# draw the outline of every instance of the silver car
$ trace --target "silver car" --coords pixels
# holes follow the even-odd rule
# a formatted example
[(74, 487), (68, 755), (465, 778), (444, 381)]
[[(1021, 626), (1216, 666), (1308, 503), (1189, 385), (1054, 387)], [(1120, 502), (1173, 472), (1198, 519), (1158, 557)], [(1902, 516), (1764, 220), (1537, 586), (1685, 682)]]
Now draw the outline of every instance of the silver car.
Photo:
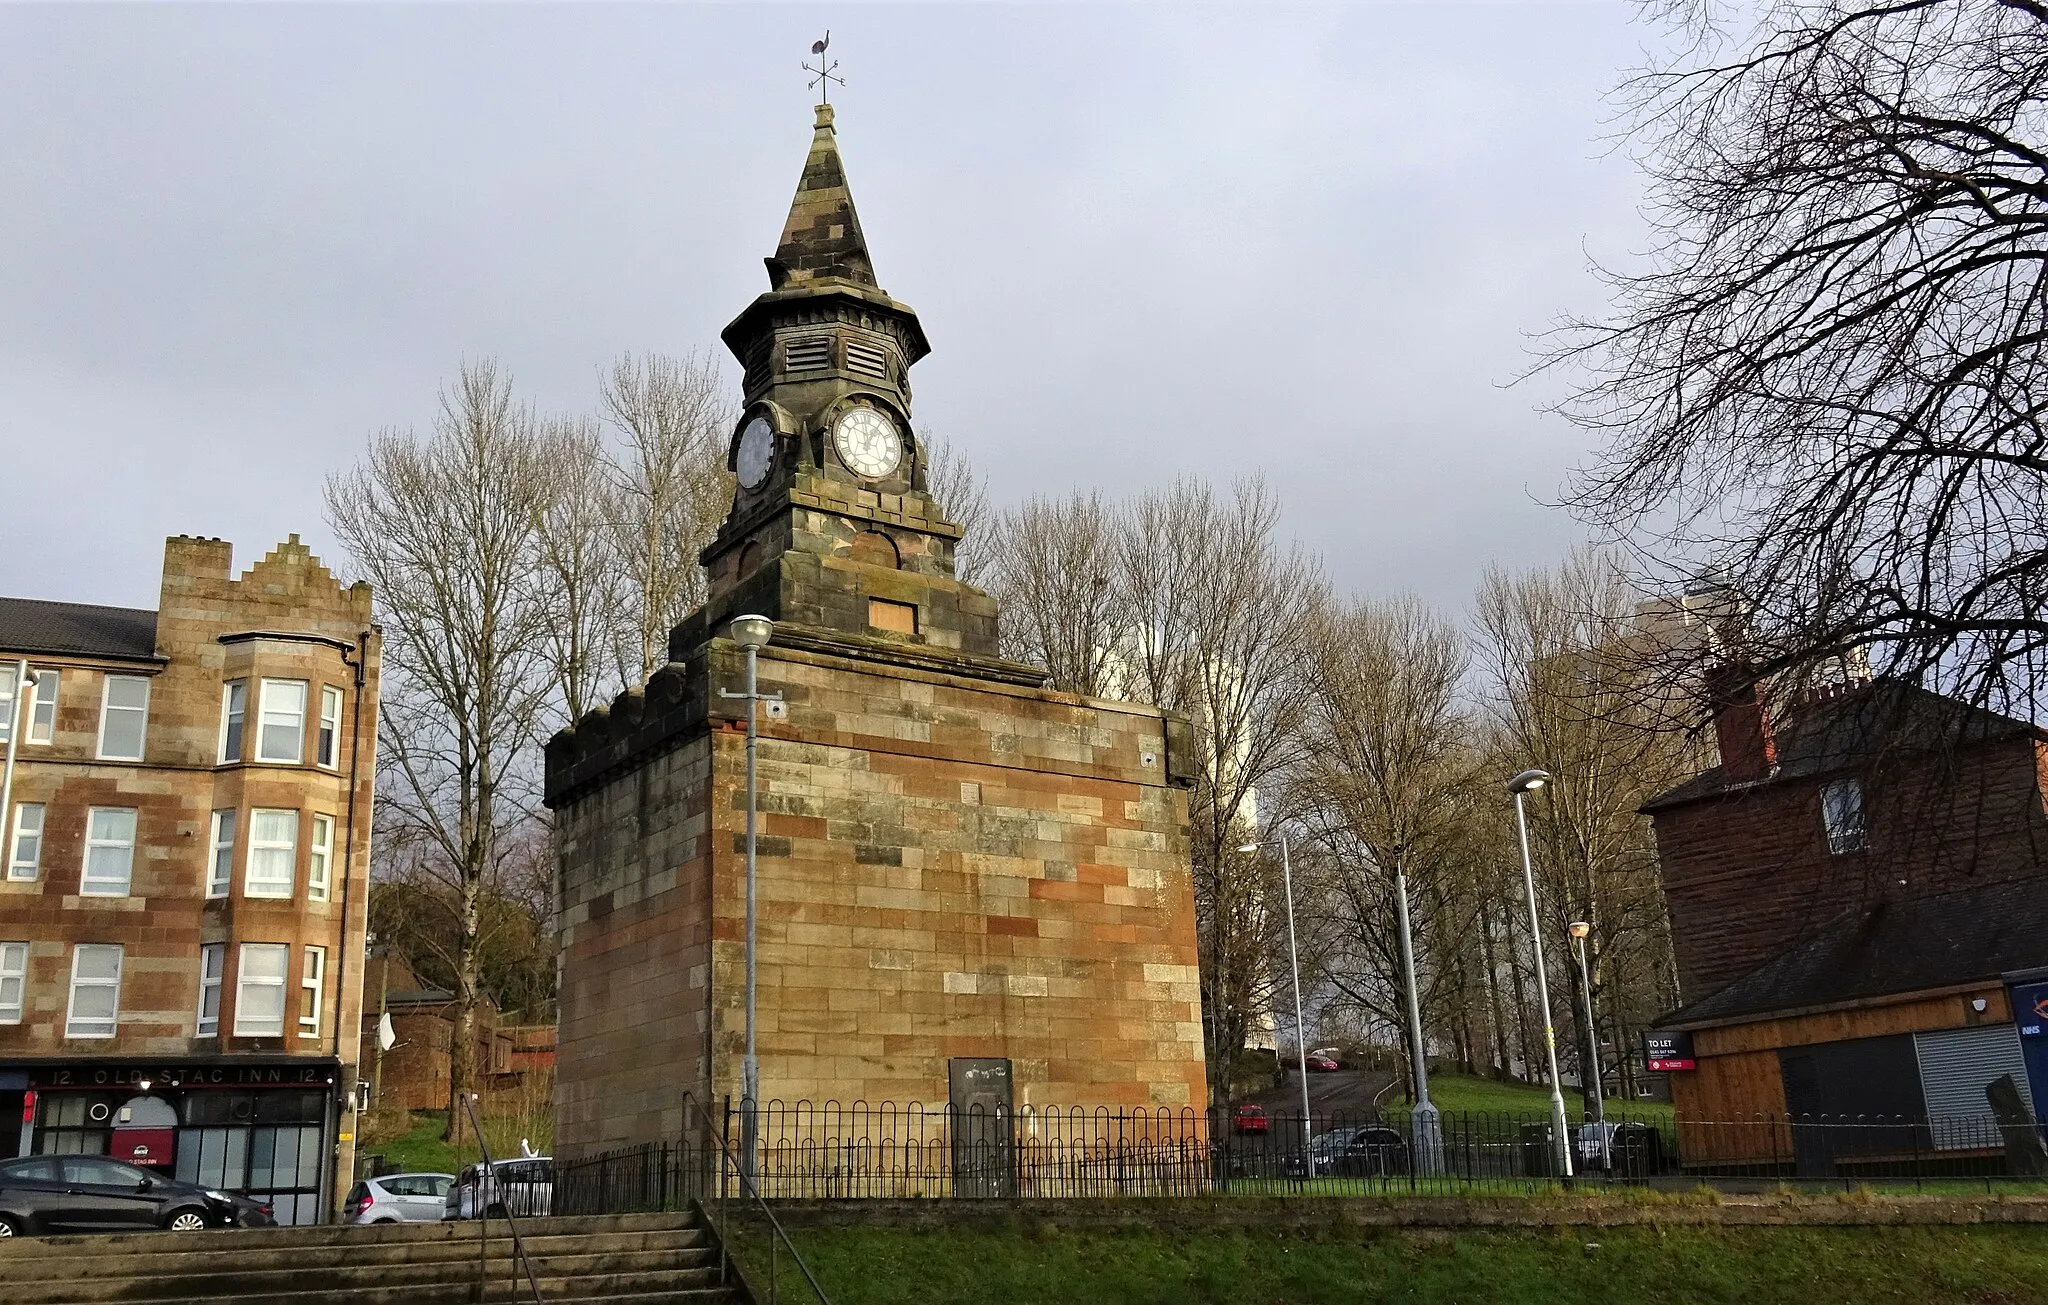
[(357, 1182), (349, 1192), (344, 1209), (345, 1222), (361, 1224), (438, 1221), (443, 1217), (447, 1192), (456, 1180), (453, 1175), (442, 1173), (409, 1173), (386, 1175)]
[(477, 1218), (481, 1213), (497, 1219), (509, 1212), (516, 1217), (545, 1216), (551, 1212), (553, 1176), (551, 1158), (544, 1156), (524, 1156), (495, 1162), (491, 1167), (479, 1164), (467, 1165), (446, 1193), (442, 1218), (450, 1220)]

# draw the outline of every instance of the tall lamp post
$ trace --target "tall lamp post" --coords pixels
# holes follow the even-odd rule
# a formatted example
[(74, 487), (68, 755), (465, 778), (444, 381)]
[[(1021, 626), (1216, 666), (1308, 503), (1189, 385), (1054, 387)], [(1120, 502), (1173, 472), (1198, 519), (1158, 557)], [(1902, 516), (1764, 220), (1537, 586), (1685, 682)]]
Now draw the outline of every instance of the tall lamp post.
[(1430, 1099), (1425, 1047), (1419, 1007), (1419, 992), (1414, 961), (1414, 952), (1405, 872), (1397, 861), (1395, 872), (1396, 901), (1416, 1098), (1410, 1117), (1413, 1149), (1421, 1172), (1432, 1175), (1441, 1169), (1442, 1143), (1439, 1112)]
[(1588, 951), (1589, 921), (1573, 921), (1568, 926), (1568, 932), (1574, 943), (1581, 975), (1581, 987), (1584, 999), (1587, 1065), (1588, 1094), (1595, 1122), (1605, 1125), (1602, 1070), (1599, 1057), (1593, 998), (1589, 974)]
[(731, 637), (744, 649), (746, 660), (746, 692), (737, 695), (721, 689), (721, 697), (746, 701), (745, 952), (745, 1045), (742, 1080), (742, 1126), (741, 1175), (751, 1185), (754, 1177), (758, 1134), (759, 1071), (756, 1042), (757, 976), (757, 760), (758, 750), (757, 707), (761, 701), (780, 701), (780, 693), (761, 695), (757, 687), (757, 656), (773, 635), (774, 623), (763, 615), (741, 615), (730, 624)]
[(1300, 973), (1296, 941), (1294, 903), (1291, 884), (1291, 862), (1289, 837), (1284, 833), (1276, 840), (1259, 840), (1240, 846), (1237, 851), (1246, 854), (1256, 854), (1262, 846), (1277, 840), (1282, 851), (1283, 879), (1298, 1047), (1298, 1066), (1303, 1112), (1304, 1165), (1306, 1177), (1314, 1177), (1313, 1135), (1306, 1065), (1306, 1032), (1303, 1014)]
[(1538, 999), (1544, 1022), (1545, 1046), (1551, 1094), (1552, 1125), (1556, 1135), (1562, 1177), (1571, 1178), (1573, 1173), (1568, 1125), (1560, 1086), (1556, 1052), (1554, 1023), (1548, 994), (1538, 906), (1524, 808), (1524, 795), (1547, 784), (1552, 776), (1542, 769), (1529, 769), (1515, 776), (1507, 785), (1514, 798), (1523, 867)]

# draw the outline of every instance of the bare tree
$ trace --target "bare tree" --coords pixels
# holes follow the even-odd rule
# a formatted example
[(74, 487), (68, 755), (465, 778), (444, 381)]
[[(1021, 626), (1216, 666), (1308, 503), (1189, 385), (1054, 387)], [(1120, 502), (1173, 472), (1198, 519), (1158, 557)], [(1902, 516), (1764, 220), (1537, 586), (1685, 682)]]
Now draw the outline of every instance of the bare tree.
[(1116, 694), (1117, 649), (1127, 628), (1117, 589), (1119, 510), (1098, 492), (1076, 492), (1063, 499), (1033, 497), (994, 518), (987, 585), (1000, 601), (1000, 632), (1005, 654), (1046, 668), (1054, 688), (1094, 697)]
[(1650, 179), (1655, 240), (1645, 267), (1610, 273), (1615, 313), (1567, 332), (1559, 357), (1591, 369), (1568, 413), (1607, 440), (1603, 456), (1576, 479), (1569, 501), (1591, 520), (1680, 568), (1717, 568), (1748, 608), (1734, 656), (1768, 676), (1868, 654), (1877, 672), (1920, 682), (2023, 716), (2035, 716), (2048, 637), (2048, 141), (2048, 6), (2029, 0), (1772, 0), (1739, 37), (1715, 26), (1706, 3), (1669, 4), (1702, 38), (1630, 84), (1630, 110)]
[(1371, 1021), (1406, 1034), (1407, 1014), (1396, 906), (1397, 877), (1408, 880), (1418, 986), (1426, 1029), (1443, 1036), (1468, 994), (1463, 956), (1477, 935), (1480, 902), (1469, 876), (1473, 781), (1472, 725), (1459, 698), (1469, 658), (1465, 635), (1455, 624), (1411, 597), (1330, 606), (1304, 630), (1305, 664), (1312, 690), (1304, 717), (1302, 745), (1290, 788), (1291, 807), (1323, 853), (1309, 891), (1329, 946), (1324, 981)]
[(466, 363), (441, 397), (439, 416), (427, 438), (389, 429), (373, 437), (362, 463), (325, 483), (326, 517), (361, 575), (373, 583), (386, 645), (380, 736), (379, 833), (449, 888), (458, 919), (454, 975), (458, 1017), (451, 1068), (450, 1136), (456, 1127), (455, 1097), (474, 1082), (473, 1054), (483, 901), (521, 827), (533, 820), (539, 731), (549, 684), (543, 655), (546, 633), (543, 587), (536, 584), (539, 521), (548, 501), (549, 459), (532, 417), (513, 405), (510, 380), (487, 361)]
[(634, 622), (620, 550), (617, 524), (630, 501), (618, 492), (611, 463), (595, 422), (583, 417), (544, 418), (538, 427), (539, 453), (549, 471), (537, 530), (537, 582), (545, 587), (541, 618), (549, 666), (563, 719), (572, 722), (609, 698), (642, 653), (641, 626)]
[(977, 472), (963, 449), (928, 426), (918, 432), (926, 457), (926, 488), (948, 519), (962, 526), (965, 532), (955, 548), (955, 574), (962, 582), (980, 585), (991, 561), (991, 539), (996, 527), (996, 514), (990, 501), (985, 478)]
[[(1499, 782), (1532, 765), (1551, 771), (1554, 778), (1527, 807), (1545, 913), (1543, 946), (1552, 957), (1570, 956), (1564, 925), (1577, 918), (1592, 924), (1587, 946), (1597, 1007), (1617, 1024), (1616, 1044), (1674, 1002), (1668, 923), (1649, 823), (1637, 808), (1696, 769), (1698, 757), (1685, 735), (1665, 727), (1656, 684), (1643, 678), (1634, 591), (1609, 557), (1583, 550), (1557, 568), (1520, 574), (1490, 573), (1479, 591), (1477, 640), (1488, 685), (1492, 790), (1502, 794), (1492, 816), (1504, 827), (1511, 818)], [(1584, 1037), (1576, 967), (1567, 966), (1560, 1004)]]
[(704, 599), (704, 576), (698, 558), (731, 502), (734, 480), (724, 461), (732, 415), (721, 375), (713, 359), (695, 354), (679, 359), (659, 355), (627, 356), (618, 359), (602, 385), (601, 408), (623, 444), (614, 461), (617, 549), (635, 618), (634, 660), (624, 668), (628, 679), (640, 683), (666, 662), (668, 631)]
[(1276, 538), (1280, 504), (1261, 478), (1237, 481), (1226, 500), (1201, 481), (1185, 480), (1141, 499), (1123, 520), (1118, 542), (1116, 646), (1126, 695), (1186, 714), (1193, 724), (1200, 771), (1191, 800), (1191, 836), (1200, 940), (1206, 1048), (1213, 1091), (1219, 1104), (1232, 1096), (1236, 1063), (1251, 1022), (1270, 1005), (1284, 968), (1274, 962), (1269, 868), (1264, 860), (1236, 850), (1256, 835), (1256, 795), (1263, 786), (1277, 789), (1298, 745), (1309, 686), (1300, 654), (1299, 631), (1326, 599), (1319, 565), (1298, 548), (1284, 550)]

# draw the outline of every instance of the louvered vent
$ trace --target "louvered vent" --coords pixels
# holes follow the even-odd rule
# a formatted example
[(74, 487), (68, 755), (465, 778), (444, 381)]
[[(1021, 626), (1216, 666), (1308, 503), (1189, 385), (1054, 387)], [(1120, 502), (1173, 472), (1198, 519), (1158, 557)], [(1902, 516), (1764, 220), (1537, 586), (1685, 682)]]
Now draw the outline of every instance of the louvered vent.
[(831, 338), (827, 336), (815, 336), (790, 340), (785, 347), (785, 363), (787, 371), (792, 372), (823, 369), (831, 365)]
[(743, 388), (751, 392), (767, 382), (772, 352), (772, 340), (765, 338), (756, 343), (747, 353), (744, 368)]
[(851, 337), (846, 344), (846, 362), (849, 371), (884, 381), (890, 380), (888, 352), (880, 343)]

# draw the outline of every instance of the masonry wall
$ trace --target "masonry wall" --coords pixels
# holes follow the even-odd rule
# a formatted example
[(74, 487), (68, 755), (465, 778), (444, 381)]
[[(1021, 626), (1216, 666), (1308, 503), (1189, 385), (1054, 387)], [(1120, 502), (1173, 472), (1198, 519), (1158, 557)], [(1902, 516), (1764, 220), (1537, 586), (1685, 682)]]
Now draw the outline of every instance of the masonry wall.
[(2041, 746), (2029, 740), (2013, 740), (1895, 766), (1884, 773), (1863, 776), (1867, 835), (1864, 849), (1831, 853), (1822, 823), (1820, 790), (1831, 776), (1776, 781), (1656, 812), (1654, 824), (1683, 1002), (1697, 1001), (1755, 969), (1850, 906), (2041, 873), (2048, 864), (2048, 809), (2042, 788), (2048, 769)]
[[(786, 695), (788, 720), (764, 722), (761, 755), (759, 1035), (763, 1097), (785, 1100), (943, 1103), (951, 1057), (1010, 1058), (1016, 1105), (1203, 1106), (1205, 1097), (1185, 789), (1171, 779), (1166, 717), (1154, 710), (771, 646), (761, 658), (762, 689)], [(744, 728), (711, 715), (705, 737), (562, 804), (564, 984), (557, 1123), (558, 1152), (570, 1155), (663, 1135), (680, 1090), (738, 1094), (744, 1022)], [(738, 659), (727, 646), (701, 673), (734, 685)]]

